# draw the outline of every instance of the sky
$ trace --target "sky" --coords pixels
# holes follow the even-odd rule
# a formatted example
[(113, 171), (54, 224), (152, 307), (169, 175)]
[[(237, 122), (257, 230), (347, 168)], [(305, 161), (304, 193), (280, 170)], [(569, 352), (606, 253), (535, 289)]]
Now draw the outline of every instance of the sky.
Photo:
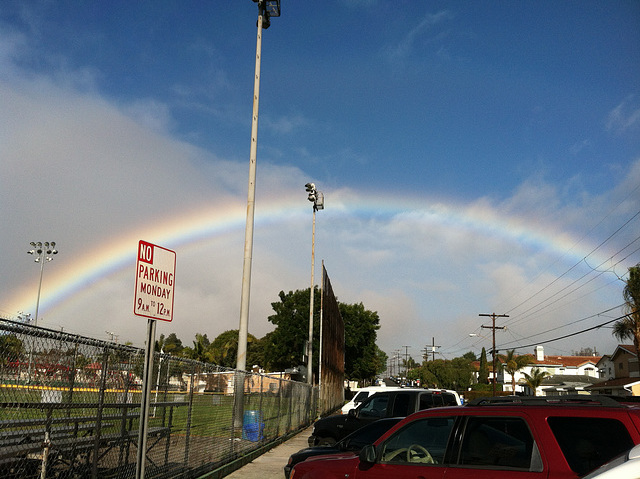
[[(275, 327), (267, 320), (280, 293), (311, 286), (312, 208), (303, 185), (312, 181), (325, 196), (325, 209), (316, 213), (314, 284), (319, 284), (323, 261), (339, 302), (360, 303), (380, 316), (378, 344), (390, 357), (397, 352), (419, 359), (425, 350), (449, 359), (491, 345), (491, 318), (478, 315), (496, 313), (496, 347), (530, 354), (539, 343), (548, 355), (565, 355), (587, 347), (611, 355), (619, 342), (611, 335), (611, 321), (622, 315), (622, 292), (628, 268), (640, 262), (640, 5), (637, 1), (509, 2), (338, 0), (324, 4), (282, 0), (282, 13), (262, 35), (255, 217), (248, 332), (260, 338)], [(55, 241), (59, 252), (43, 269), (38, 326), (99, 338), (144, 345), (148, 320), (133, 314), (136, 250), (139, 239), (176, 251), (176, 283), (173, 322), (158, 321), (157, 335), (175, 333), (188, 346), (198, 332), (212, 338), (239, 325), (257, 36), (257, 5), (249, 0), (128, 2), (0, 1), (0, 316), (35, 315), (41, 269), (27, 253), (31, 241)]]

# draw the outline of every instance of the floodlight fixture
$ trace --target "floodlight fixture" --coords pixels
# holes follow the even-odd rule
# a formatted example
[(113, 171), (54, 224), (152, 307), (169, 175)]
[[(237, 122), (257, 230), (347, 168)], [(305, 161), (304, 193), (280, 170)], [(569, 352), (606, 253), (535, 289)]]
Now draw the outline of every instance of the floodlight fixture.
[(262, 29), (267, 29), (270, 25), (270, 17), (279, 17), (281, 12), (280, 7), (280, 0), (253, 0), (255, 4), (258, 3), (258, 12), (259, 17), (262, 17)]
[(280, 7), (280, 0), (266, 0), (266, 5), (265, 7), (266, 11), (270, 17), (279, 17), (281, 12)]
[(34, 324), (37, 326), (39, 307), (41, 289), (42, 283), (44, 263), (52, 261), (54, 255), (58, 254), (58, 250), (55, 248), (56, 244), (55, 242), (30, 242), (32, 249), (26, 252), (34, 257), (34, 262), (40, 263), (41, 267), (35, 315)]

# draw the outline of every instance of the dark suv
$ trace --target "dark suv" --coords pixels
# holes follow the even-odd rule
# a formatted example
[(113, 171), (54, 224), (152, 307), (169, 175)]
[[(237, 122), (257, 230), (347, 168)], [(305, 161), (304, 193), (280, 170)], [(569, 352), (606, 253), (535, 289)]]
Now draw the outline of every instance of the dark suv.
[(319, 420), (315, 423), (309, 441), (309, 446), (332, 445), (354, 431), (378, 419), (390, 417), (404, 417), (417, 411), (435, 407), (460, 405), (460, 399), (456, 391), (413, 388), (407, 388), (398, 390), (378, 392), (366, 399), (354, 410), (350, 410), (347, 415), (339, 415), (329, 416)]
[(640, 442), (640, 407), (603, 396), (580, 395), (539, 398), (497, 398), (471, 402), (466, 406), (454, 408), (440, 408), (417, 412), (397, 424), (374, 443), (363, 448), (358, 456), (342, 457), (330, 460), (328, 456), (311, 458), (294, 466), (291, 479), (306, 479), (318, 477), (347, 477), (351, 479), (392, 478), (501, 479), (551, 479), (578, 478), (597, 468)]

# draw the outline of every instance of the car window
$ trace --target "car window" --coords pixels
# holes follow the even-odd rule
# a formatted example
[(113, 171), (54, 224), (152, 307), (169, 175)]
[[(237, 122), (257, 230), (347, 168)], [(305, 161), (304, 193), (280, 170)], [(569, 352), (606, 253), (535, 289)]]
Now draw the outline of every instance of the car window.
[[(441, 400), (439, 401), (435, 399), (433, 394), (429, 393), (425, 394), (421, 394), (419, 400), (419, 408), (420, 410), (427, 409), (431, 408), (437, 406), (435, 405), (443, 405)], [(440, 404), (437, 404), (437, 402), (440, 402)]]
[(442, 464), (450, 434), (454, 423), (454, 417), (434, 417), (419, 419), (411, 422), (391, 436), (381, 447), (381, 461), (389, 463), (424, 464)]
[(549, 417), (548, 423), (571, 469), (581, 476), (604, 464), (613, 458), (629, 449), (634, 445), (625, 426), (619, 420), (610, 418), (578, 417)]
[(445, 393), (441, 395), (441, 396), (445, 406), (454, 406), (458, 405), (456, 398), (453, 394), (447, 393)]
[(393, 405), (393, 408), (391, 416), (398, 417), (406, 417), (409, 413), (410, 396), (406, 393), (398, 393), (395, 397)]
[(425, 393), (420, 395), (419, 404), (419, 410), (427, 409), (435, 407), (450, 406), (454, 406), (458, 404), (455, 398), (452, 394), (448, 393)]
[(369, 395), (370, 394), (366, 391), (359, 391), (353, 399), (354, 404), (355, 403), (359, 403), (365, 400)]
[(539, 453), (531, 433), (525, 421), (518, 417), (469, 417), (465, 426), (459, 457), (458, 465), (502, 469), (507, 468), (538, 472), (542, 472), (542, 464)]
[(389, 394), (376, 394), (366, 401), (362, 403), (359, 409), (359, 416), (371, 418), (371, 417), (380, 418), (385, 417), (389, 398)]

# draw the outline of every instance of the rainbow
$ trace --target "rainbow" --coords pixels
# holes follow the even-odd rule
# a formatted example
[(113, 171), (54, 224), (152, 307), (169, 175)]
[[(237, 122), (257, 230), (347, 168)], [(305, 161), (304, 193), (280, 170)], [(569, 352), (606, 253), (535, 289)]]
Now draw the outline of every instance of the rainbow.
[[(52, 273), (48, 281), (52, 284), (41, 297), (40, 310), (45, 312), (77, 296), (90, 293), (100, 282), (128, 268), (134, 269), (137, 243), (141, 238), (171, 249), (196, 247), (203, 241), (208, 241), (215, 237), (243, 231), (246, 219), (245, 204), (226, 204), (224, 208), (202, 207), (187, 215), (182, 215), (129, 232), (118, 238), (95, 246), (93, 250), (100, 251), (100, 263), (87, 257), (78, 260), (57, 274)], [(569, 234), (561, 234), (542, 224), (536, 224), (533, 231), (531, 222), (501, 214), (489, 205), (478, 204), (462, 206), (440, 202), (429, 203), (423, 198), (407, 198), (389, 197), (365, 198), (343, 190), (332, 195), (332, 200), (325, 215), (330, 211), (333, 216), (387, 219), (397, 219), (410, 222), (423, 223), (475, 231), (485, 236), (494, 236), (538, 250), (553, 252), (565, 258), (566, 262), (578, 261), (586, 257), (592, 249), (585, 245), (581, 248)], [(263, 206), (256, 204), (256, 225), (275, 224), (307, 215), (307, 205), (297, 199), (286, 198), (279, 200), (266, 200)], [(9, 299), (10, 310), (26, 309), (31, 304), (35, 310), (33, 286), (23, 287)], [(605, 260), (596, 258), (599, 263)]]

